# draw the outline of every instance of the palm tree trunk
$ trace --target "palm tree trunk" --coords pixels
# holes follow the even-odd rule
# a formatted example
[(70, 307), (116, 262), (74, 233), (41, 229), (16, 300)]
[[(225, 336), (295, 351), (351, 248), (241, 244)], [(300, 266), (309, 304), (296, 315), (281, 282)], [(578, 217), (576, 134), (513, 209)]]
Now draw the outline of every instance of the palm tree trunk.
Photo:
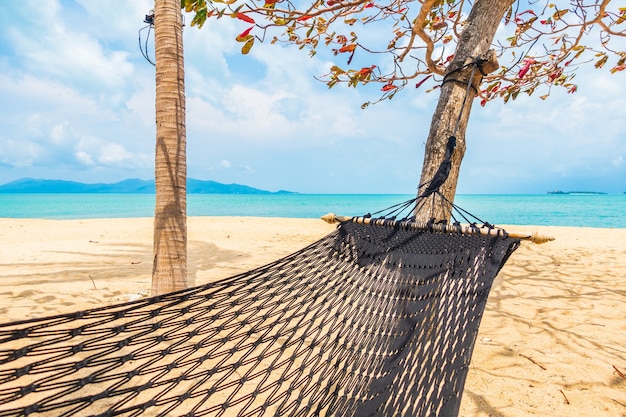
[(156, 201), (154, 221), (154, 254), (151, 295), (158, 295), (186, 288), (187, 282), (186, 170), (186, 144), (184, 71), (181, 10), (179, 0), (155, 0), (154, 10), (156, 74), (156, 142), (155, 165)]
[[(420, 182), (421, 186), (417, 194), (422, 193), (435, 174), (444, 158), (448, 138), (454, 133), (456, 139), (456, 148), (452, 156), (452, 167), (447, 180), (439, 190), (449, 201), (454, 201), (460, 166), (466, 149), (465, 134), (471, 109), (472, 102), (476, 95), (476, 91), (470, 87), (466, 103), (463, 107), (463, 102), (466, 95), (467, 85), (472, 73), (472, 67), (470, 66), (449, 76), (455, 80), (443, 83), (437, 107), (432, 120), (429, 135), (427, 140), (424, 160)], [(476, 0), (467, 19), (467, 25), (463, 30), (453, 59), (449, 66), (448, 73), (463, 66), (475, 58), (486, 57), (500, 22), (514, 0)], [(437, 220), (450, 220), (450, 206), (440, 204), (441, 200), (434, 196), (415, 213), (418, 221), (425, 222), (433, 218)], [(481, 73), (475, 70), (474, 89), (480, 85)], [(458, 121), (456, 133), (454, 131)]]

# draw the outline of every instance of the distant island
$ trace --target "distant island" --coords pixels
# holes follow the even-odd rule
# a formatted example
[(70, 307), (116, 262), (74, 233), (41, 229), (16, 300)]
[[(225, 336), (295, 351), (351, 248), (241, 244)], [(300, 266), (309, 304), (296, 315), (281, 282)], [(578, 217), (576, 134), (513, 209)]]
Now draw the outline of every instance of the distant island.
[(568, 192), (557, 190), (553, 190), (555, 191), (548, 191), (548, 194), (553, 194), (574, 195), (605, 195), (608, 194), (604, 192), (586, 191), (566, 191)]
[[(37, 194), (49, 193), (54, 194), (78, 194), (103, 193), (116, 194), (120, 193), (137, 194), (155, 194), (155, 184), (153, 180), (129, 179), (114, 183), (102, 183), (90, 184), (72, 181), (39, 179), (25, 178), (0, 185), (0, 193), (21, 193), (26, 194), (30, 193)], [(205, 181), (189, 178), (187, 182), (187, 194), (298, 194), (293, 192), (281, 190), (276, 192), (272, 192), (238, 184), (225, 184), (209, 180)]]

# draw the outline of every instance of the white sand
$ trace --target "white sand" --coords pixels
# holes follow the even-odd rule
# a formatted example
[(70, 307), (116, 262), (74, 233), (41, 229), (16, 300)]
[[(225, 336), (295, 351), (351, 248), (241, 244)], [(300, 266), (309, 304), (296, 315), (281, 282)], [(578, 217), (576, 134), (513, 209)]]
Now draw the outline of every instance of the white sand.
[[(497, 279), (491, 293), (476, 345), (465, 389), (460, 415), (504, 417), (523, 416), (626, 416), (626, 291), (626, 229), (607, 229), (540, 227), (542, 231), (555, 236), (558, 240), (544, 245), (524, 244), (511, 258)], [(71, 220), (0, 219), (0, 318), (3, 322), (78, 310), (148, 295), (152, 260), (152, 218), (138, 219)], [(297, 219), (189, 217), (189, 273), (195, 285), (249, 270), (287, 255), (329, 233), (335, 227), (314, 219)], [(534, 230), (526, 227), (510, 227), (511, 230)]]

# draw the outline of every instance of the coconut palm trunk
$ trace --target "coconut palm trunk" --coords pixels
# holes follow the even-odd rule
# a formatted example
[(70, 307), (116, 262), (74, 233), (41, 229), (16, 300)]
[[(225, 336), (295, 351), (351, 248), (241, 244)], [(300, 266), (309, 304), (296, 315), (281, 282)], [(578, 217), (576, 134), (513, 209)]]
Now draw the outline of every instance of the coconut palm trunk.
[(154, 11), (156, 75), (156, 139), (155, 168), (156, 200), (154, 222), (154, 253), (151, 295), (157, 295), (186, 288), (187, 284), (186, 170), (186, 149), (185, 104), (182, 22), (180, 0), (155, 0)]

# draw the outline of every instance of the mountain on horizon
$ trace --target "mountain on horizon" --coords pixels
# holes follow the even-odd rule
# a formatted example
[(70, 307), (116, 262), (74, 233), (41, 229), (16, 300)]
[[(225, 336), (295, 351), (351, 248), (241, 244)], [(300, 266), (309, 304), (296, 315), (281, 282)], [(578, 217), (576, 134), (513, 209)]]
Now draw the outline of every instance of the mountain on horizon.
[[(155, 180), (128, 179), (114, 183), (100, 183), (90, 184), (72, 181), (25, 178), (0, 185), (0, 193), (36, 193), (67, 194), (72, 193), (76, 194), (99, 193), (155, 194)], [(281, 190), (276, 192), (272, 192), (238, 184), (225, 184), (208, 180), (200, 180), (189, 178), (187, 182), (187, 194), (297, 194), (293, 192)]]

